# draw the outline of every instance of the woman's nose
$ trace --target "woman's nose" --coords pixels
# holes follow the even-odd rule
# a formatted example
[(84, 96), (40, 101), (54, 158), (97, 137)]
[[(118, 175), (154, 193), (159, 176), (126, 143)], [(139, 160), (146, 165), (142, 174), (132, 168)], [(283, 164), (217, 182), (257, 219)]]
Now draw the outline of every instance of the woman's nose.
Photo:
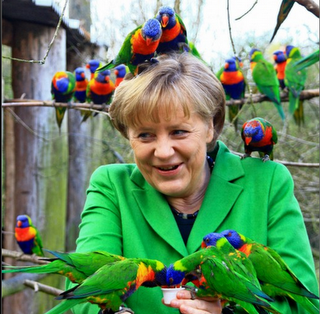
[(155, 157), (162, 159), (164, 159), (170, 157), (174, 154), (174, 149), (170, 139), (166, 138), (162, 138), (160, 139), (158, 138), (156, 142), (155, 150), (154, 153)]

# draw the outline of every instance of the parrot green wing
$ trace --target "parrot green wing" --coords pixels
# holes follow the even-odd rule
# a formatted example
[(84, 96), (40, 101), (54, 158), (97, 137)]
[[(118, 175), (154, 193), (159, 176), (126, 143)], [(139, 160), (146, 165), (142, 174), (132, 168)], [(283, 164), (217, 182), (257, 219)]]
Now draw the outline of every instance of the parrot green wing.
[(186, 27), (181, 17), (176, 13), (175, 12), (175, 17), (176, 17), (181, 26), (182, 31), (185, 37), (187, 38), (187, 32)]
[(66, 71), (67, 75), (69, 79), (69, 83), (68, 88), (66, 92), (66, 94), (71, 94), (71, 97), (69, 101), (71, 101), (71, 100), (76, 88), (76, 80), (75, 76), (72, 72)]
[(299, 71), (304, 69), (312, 65), (317, 62), (319, 62), (319, 49), (317, 49), (317, 50), (310, 54), (305, 57), (304, 57), (297, 61), (295, 63), (296, 70)]

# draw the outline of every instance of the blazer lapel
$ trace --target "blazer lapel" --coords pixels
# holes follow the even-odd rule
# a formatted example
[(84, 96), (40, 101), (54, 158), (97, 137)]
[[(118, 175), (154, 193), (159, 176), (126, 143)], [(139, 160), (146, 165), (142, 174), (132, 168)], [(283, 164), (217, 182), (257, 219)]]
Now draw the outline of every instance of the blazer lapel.
[(187, 256), (188, 253), (170, 208), (163, 195), (157, 191), (146, 182), (138, 169), (132, 173), (131, 179), (141, 187), (132, 191), (133, 194), (136, 201), (146, 220), (156, 233), (174, 249), (179, 252), (183, 256)]
[(238, 185), (232, 181), (244, 175), (244, 172), (239, 157), (229, 152), (229, 151), (223, 143), (219, 142), (219, 150), (215, 160), (214, 169), (200, 210), (194, 225), (189, 237), (187, 245), (188, 253), (191, 254), (199, 249), (203, 238), (207, 234), (216, 231), (219, 226), (228, 214), (232, 207), (243, 190), (243, 187)]

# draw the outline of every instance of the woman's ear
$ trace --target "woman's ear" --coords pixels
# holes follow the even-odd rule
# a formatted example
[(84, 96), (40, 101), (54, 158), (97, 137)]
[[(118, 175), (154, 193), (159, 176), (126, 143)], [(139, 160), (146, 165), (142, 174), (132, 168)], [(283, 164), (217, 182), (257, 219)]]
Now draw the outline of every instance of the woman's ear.
[(207, 126), (208, 127), (207, 129), (207, 133), (206, 142), (207, 144), (211, 142), (212, 142), (212, 141), (214, 137), (214, 133), (213, 120), (210, 120)]

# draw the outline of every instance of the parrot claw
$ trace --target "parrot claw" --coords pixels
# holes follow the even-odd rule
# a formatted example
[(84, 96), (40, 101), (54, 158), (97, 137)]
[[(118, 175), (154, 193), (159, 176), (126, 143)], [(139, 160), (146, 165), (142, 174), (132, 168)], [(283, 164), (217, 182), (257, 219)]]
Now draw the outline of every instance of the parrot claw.
[(189, 291), (190, 291), (192, 301), (193, 300), (197, 299), (196, 298), (196, 295), (198, 291), (198, 288), (196, 288), (191, 286), (183, 285), (185, 286), (181, 286), (184, 288)]
[(134, 311), (131, 309), (126, 307), (120, 306), (119, 311), (118, 311), (113, 314), (119, 314), (123, 313), (128, 312), (132, 314), (134, 314)]
[(246, 153), (244, 154), (240, 157), (240, 159), (244, 159), (248, 157), (251, 157), (251, 155)]
[(268, 156), (267, 154), (262, 158), (260, 159), (264, 162), (265, 162), (269, 160), (270, 160), (269, 154)]

